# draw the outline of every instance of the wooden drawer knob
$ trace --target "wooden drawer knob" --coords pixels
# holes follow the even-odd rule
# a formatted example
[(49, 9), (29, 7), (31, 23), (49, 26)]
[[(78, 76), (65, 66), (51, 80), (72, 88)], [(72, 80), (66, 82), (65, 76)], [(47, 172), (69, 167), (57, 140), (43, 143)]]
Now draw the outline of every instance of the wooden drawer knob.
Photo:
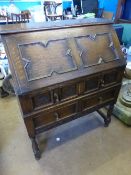
[(58, 94), (56, 93), (54, 93), (54, 100), (56, 103), (60, 101), (59, 98)]
[(56, 111), (54, 114), (54, 115), (56, 119), (57, 122), (60, 118), (59, 119), (59, 115)]
[(99, 97), (99, 101), (102, 102), (103, 102), (103, 97)]
[(103, 79), (101, 81), (101, 87), (104, 87), (105, 85), (105, 83)]

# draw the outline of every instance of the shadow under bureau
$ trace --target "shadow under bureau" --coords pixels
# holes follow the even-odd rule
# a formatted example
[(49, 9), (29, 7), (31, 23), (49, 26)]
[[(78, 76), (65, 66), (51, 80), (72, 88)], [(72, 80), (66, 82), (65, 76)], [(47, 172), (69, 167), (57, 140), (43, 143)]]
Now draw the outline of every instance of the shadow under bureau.
[(107, 127), (111, 120), (111, 114), (121, 86), (121, 82), (126, 62), (121, 51), (117, 36), (112, 26), (112, 22), (104, 19), (85, 19), (81, 20), (68, 20), (57, 22), (50, 22), (31, 24), (26, 24), (8, 25), (0, 28), (0, 34), (6, 50), (7, 55), (9, 59), (10, 67), (13, 79), (13, 84), (20, 106), (23, 118), (30, 138), (31, 138), (33, 151), (36, 158), (39, 159), (41, 154), (36, 139), (36, 135), (42, 132), (85, 115), (93, 111), (97, 111), (102, 107), (109, 105), (109, 108), (106, 116), (102, 115), (102, 116)]

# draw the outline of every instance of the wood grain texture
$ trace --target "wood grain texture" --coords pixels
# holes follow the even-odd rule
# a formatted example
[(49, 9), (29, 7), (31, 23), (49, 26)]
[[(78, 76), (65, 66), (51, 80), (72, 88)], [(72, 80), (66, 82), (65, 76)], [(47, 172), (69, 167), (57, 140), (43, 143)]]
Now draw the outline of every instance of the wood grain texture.
[(95, 111), (104, 106), (109, 104), (110, 106), (107, 116), (104, 117), (105, 126), (109, 125), (111, 114), (119, 92), (126, 62), (120, 49), (120, 45), (116, 34), (111, 25), (111, 21), (97, 19), (91, 20), (75, 20), (62, 21), (61, 26), (59, 22), (57, 23), (39, 24), (38, 26), (30, 24), (18, 25), (14, 31), (14, 26), (7, 27), (0, 32), (3, 40), (9, 60), (14, 83), (14, 88), (17, 95), (25, 124), (30, 138), (31, 138), (33, 150), (36, 159), (40, 158), (40, 152), (36, 140), (36, 135), (44, 131), (75, 119), (91, 112)]

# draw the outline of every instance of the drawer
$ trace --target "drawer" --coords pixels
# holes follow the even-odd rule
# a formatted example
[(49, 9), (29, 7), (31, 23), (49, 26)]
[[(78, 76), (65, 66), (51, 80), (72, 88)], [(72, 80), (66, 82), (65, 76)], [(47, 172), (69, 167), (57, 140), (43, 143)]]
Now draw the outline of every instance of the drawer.
[(52, 105), (53, 105), (54, 101), (53, 100), (53, 94), (52, 96), (53, 92), (50, 90), (48, 91), (41, 91), (33, 93), (33, 92), (29, 94), (23, 95), (19, 95), (18, 97), (19, 101), (23, 114), (28, 114), (34, 111), (40, 110), (40, 109), (48, 107)]
[(99, 89), (100, 81), (100, 75), (95, 75), (97, 76), (93, 76), (86, 79), (85, 79), (84, 83), (85, 81), (85, 93), (88, 93)]
[(57, 88), (51, 89), (53, 90), (49, 90), (42, 92), (40, 92), (36, 94), (32, 94), (31, 99), (33, 107), (33, 110), (36, 110), (42, 108), (49, 107), (49, 106), (57, 104), (62, 102), (66, 100), (69, 100), (76, 97), (78, 92), (77, 91), (78, 87), (77, 89), (77, 83), (71, 84), (68, 83), (63, 86), (61, 86)]
[(53, 103), (52, 91), (43, 91), (32, 95), (30, 98), (32, 102), (32, 106), (34, 110), (37, 109), (41, 108), (42, 107), (46, 107), (52, 105)]
[(101, 82), (101, 87), (105, 87), (110, 85), (114, 85), (113, 84), (121, 82), (122, 77), (123, 75), (123, 71), (118, 69), (119, 70), (112, 70), (103, 74), (103, 78)]
[(82, 107), (82, 111), (84, 111), (97, 106), (98, 105), (105, 104), (103, 103), (109, 102), (113, 100), (115, 100), (116, 92), (116, 91), (114, 88), (106, 91), (104, 91), (98, 94), (88, 97), (82, 99), (81, 101)]
[(52, 123), (57, 122), (63, 119), (71, 116), (77, 113), (77, 102), (75, 102), (73, 103), (68, 105), (57, 109), (55, 110), (56, 109), (49, 111), (51, 110), (48, 110), (40, 114), (33, 118), (33, 120), (36, 128), (37, 127), (38, 127), (51, 124)]
[[(95, 92), (103, 89), (116, 84), (120, 82), (122, 75), (122, 70), (121, 72), (119, 68), (118, 70), (112, 70), (97, 74), (93, 75), (94, 76), (85, 77), (79, 80), (70, 82), (67, 82), (62, 85), (60, 85), (51, 89), (42, 90), (38, 92), (35, 92), (29, 95), (20, 97), (19, 98), (22, 110), (24, 114), (27, 114), (33, 111), (38, 111), (41, 109), (47, 108), (51, 106), (56, 106), (54, 105), (59, 104), (69, 100), (69, 101), (74, 100), (80, 96)], [(97, 104), (98, 103), (94, 96), (94, 99), (92, 103), (95, 103), (95, 99)], [(90, 99), (90, 103), (92, 100), (93, 99)]]
[(61, 101), (67, 100), (73, 98), (77, 96), (78, 92), (77, 88), (78, 90), (77, 86), (78, 88), (78, 84), (76, 83), (72, 84), (68, 84), (62, 87), (61, 86), (59, 90), (60, 96)]

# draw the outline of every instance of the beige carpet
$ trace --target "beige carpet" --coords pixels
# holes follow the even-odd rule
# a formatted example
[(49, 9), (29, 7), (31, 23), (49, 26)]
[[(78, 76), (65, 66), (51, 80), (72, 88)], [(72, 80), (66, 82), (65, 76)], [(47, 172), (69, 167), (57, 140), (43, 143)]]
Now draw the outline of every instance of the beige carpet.
[[(0, 99), (0, 175), (131, 175), (131, 128), (129, 128), (113, 117), (112, 122), (108, 128), (103, 127), (103, 122), (96, 112), (89, 115), (64, 125), (40, 135), (38, 138), (42, 152), (42, 158), (38, 161), (35, 160), (32, 151), (31, 147), (31, 143), (29, 139), (24, 125), (23, 120), (20, 114), (16, 98), (8, 98)], [(60, 141), (56, 141), (56, 138), (60, 138)]]

